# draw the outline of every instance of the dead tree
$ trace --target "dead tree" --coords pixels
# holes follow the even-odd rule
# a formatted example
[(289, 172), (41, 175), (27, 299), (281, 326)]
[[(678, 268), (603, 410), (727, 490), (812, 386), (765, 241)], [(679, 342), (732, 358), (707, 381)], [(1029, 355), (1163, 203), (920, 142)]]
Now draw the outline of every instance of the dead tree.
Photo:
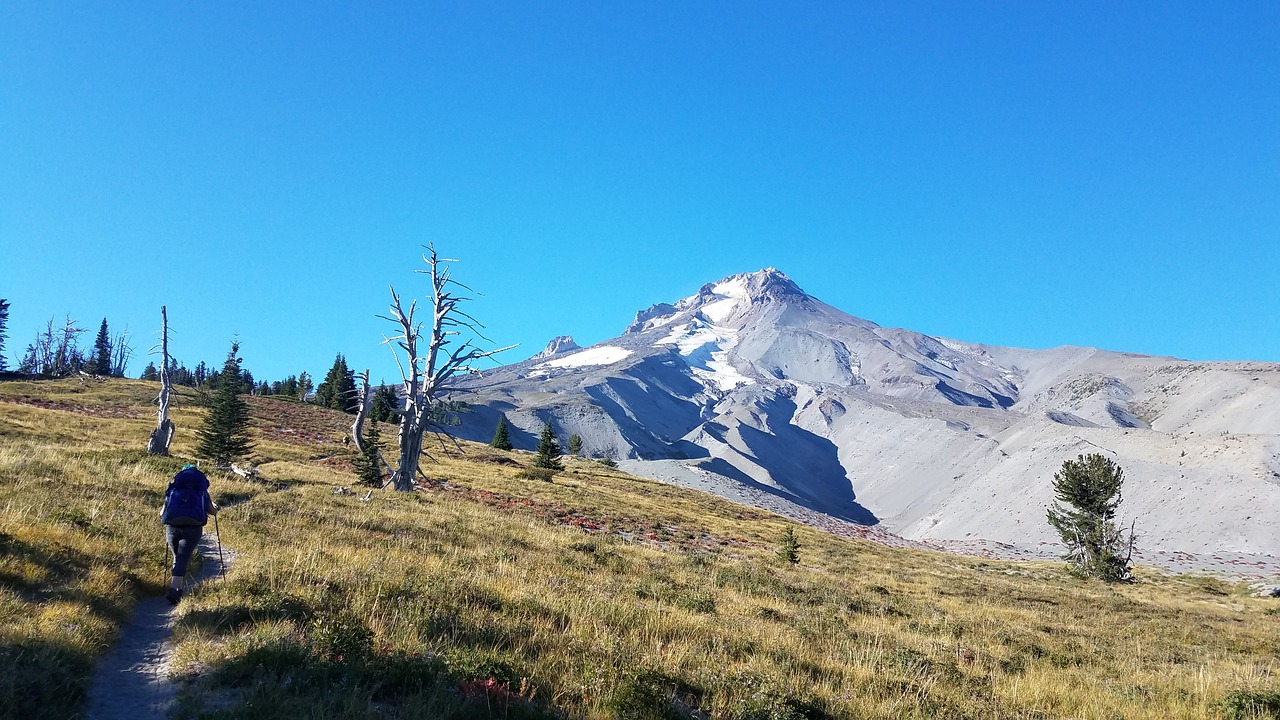
[(124, 377), (126, 368), (134, 353), (132, 346), (129, 343), (129, 332), (126, 327), (120, 334), (116, 335), (112, 344), (112, 360), (110, 374), (116, 377)]
[[(358, 404), (357, 413), (352, 425), (351, 436), (358, 452), (363, 453), (365, 449), (364, 423), (367, 421), (378, 422), (378, 417), (370, 420), (368, 416), (375, 396), (370, 392), (369, 381), (369, 370), (367, 369), (355, 376), (358, 383), (356, 389)], [(380, 464), (387, 469), (388, 474), (394, 474), (394, 470), (389, 465), (379, 449), (376, 453)]]
[(351, 436), (358, 452), (364, 452), (364, 443), (363, 426), (368, 416), (373, 399), (372, 395), (369, 390), (369, 369), (355, 376), (358, 383), (356, 387), (357, 399), (357, 413), (352, 425)]
[[(456, 260), (439, 258), (433, 245), (429, 245), (423, 259), (429, 269), (414, 272), (430, 275), (432, 286), (432, 313), (429, 333), (424, 336), (425, 325), (416, 319), (417, 301), (412, 301), (407, 311), (393, 286), (390, 290), (392, 298), (389, 316), (378, 316), (398, 325), (400, 333), (383, 339), (386, 344), (395, 344), (402, 351), (394, 354), (403, 380), (404, 407), (400, 411), (398, 468), (392, 469), (390, 482), (398, 491), (413, 491), (424, 435), (430, 424), (432, 405), (443, 392), (448, 379), (461, 372), (478, 373), (472, 363), (516, 346), (514, 345), (487, 351), (479, 349), (469, 338), (456, 347), (450, 348), (463, 329), (483, 339), (479, 322), (458, 308), (460, 303), (470, 299), (455, 294), (454, 288), (470, 291), (466, 286), (451, 279), (451, 266)], [(426, 342), (425, 352), (420, 353), (422, 340)]]
[[(170, 363), (168, 348), (167, 309), (163, 305), (161, 309), (162, 319), (161, 342), (158, 347), (162, 355), (162, 363), (160, 369), (161, 389), (158, 398), (159, 405), (157, 426), (152, 432), (149, 439), (147, 449), (149, 454), (164, 456), (169, 455), (169, 449), (175, 430), (173, 423), (169, 418), (172, 388), (169, 371)], [(152, 347), (152, 353), (158, 348)]]

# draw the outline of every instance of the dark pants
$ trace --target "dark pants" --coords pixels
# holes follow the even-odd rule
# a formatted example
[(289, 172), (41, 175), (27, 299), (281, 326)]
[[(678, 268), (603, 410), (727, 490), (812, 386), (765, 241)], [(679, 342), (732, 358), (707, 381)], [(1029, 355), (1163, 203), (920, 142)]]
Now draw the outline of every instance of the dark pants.
[(169, 548), (174, 558), (172, 570), (172, 577), (185, 577), (189, 561), (203, 533), (203, 526), (180, 526), (166, 525), (166, 536)]

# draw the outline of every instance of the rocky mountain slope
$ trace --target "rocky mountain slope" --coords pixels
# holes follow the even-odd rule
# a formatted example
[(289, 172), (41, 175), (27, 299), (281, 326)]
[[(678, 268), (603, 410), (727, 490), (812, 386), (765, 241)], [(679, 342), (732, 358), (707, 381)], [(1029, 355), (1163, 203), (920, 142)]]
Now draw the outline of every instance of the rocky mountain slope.
[(643, 309), (620, 337), (583, 349), (564, 337), (527, 362), (498, 368), (460, 387), (473, 409), (457, 432), (466, 439), (489, 440), (499, 413), (506, 413), (516, 445), (532, 448), (542, 423), (549, 418), (562, 435), (581, 434), (586, 454), (618, 458), (631, 470), (767, 505), (771, 499), (922, 540), (988, 540), (1033, 548), (1053, 539), (1044, 519), (1052, 475), (1065, 459), (1096, 451), (1117, 460), (1127, 472), (1121, 515), (1136, 522), (1143, 549), (1280, 555), (1280, 409), (1280, 365), (1260, 362), (1194, 362), (1078, 347), (1024, 350), (937, 338), (856, 318), (809, 296), (781, 272), (769, 269), (708, 284), (688, 298)]

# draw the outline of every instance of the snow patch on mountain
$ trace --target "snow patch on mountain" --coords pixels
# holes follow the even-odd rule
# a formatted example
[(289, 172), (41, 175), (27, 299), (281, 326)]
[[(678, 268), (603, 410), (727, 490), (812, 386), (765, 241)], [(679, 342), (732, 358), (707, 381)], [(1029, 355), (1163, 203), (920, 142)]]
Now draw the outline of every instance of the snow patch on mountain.
[(738, 337), (735, 330), (696, 321), (677, 327), (668, 335), (654, 344), (659, 345), (675, 345), (679, 354), (684, 358), (694, 374), (704, 385), (725, 392), (744, 385), (754, 384), (754, 380), (745, 376), (728, 361), (729, 354), (737, 344)]
[(630, 356), (632, 352), (623, 348), (612, 346), (600, 346), (579, 352), (544, 363), (537, 367), (570, 368), (610, 365), (620, 362)]

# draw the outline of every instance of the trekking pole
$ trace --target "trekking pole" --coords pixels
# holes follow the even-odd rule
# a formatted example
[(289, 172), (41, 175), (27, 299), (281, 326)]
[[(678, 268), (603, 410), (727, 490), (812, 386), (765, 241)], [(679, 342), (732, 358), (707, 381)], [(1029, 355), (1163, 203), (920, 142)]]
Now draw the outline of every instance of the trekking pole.
[(214, 514), (215, 526), (215, 536), (217, 540), (217, 544), (220, 564), (220, 575), (225, 583), (225, 566), (220, 539), (220, 531), (217, 514)]

